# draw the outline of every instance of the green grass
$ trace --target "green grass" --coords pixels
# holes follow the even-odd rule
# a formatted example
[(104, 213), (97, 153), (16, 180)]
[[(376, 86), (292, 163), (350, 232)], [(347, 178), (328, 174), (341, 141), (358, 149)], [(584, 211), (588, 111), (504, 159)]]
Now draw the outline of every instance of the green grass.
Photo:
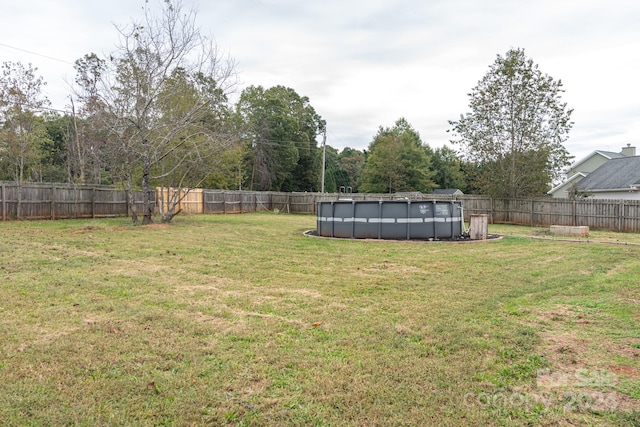
[[(177, 217), (171, 226), (133, 227), (126, 219), (0, 223), (0, 419), (3, 425), (294, 425), (305, 426), (540, 425), (637, 425), (640, 421), (640, 285), (640, 247), (629, 245), (590, 245), (535, 239), (542, 231), (524, 227), (490, 226), (490, 232), (506, 234), (502, 241), (466, 244), (368, 241), (310, 238), (301, 233), (315, 227), (315, 217), (265, 214)], [(640, 241), (637, 235), (592, 232), (591, 241)]]

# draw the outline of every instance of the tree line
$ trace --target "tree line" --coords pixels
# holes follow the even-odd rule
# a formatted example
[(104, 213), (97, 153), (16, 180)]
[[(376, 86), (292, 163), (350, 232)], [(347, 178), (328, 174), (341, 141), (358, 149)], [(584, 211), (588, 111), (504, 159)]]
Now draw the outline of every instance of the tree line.
[[(430, 192), (436, 188), (458, 188), (463, 191), (513, 197), (544, 194), (570, 158), (562, 145), (569, 133), (571, 112), (560, 101), (561, 83), (541, 74), (522, 49), (510, 50), (505, 57), (499, 57), (469, 96), (471, 112), (451, 122), (452, 143), (461, 146), (458, 151), (448, 147), (431, 148), (405, 118), (400, 118), (390, 127), (380, 127), (366, 149), (345, 148), (341, 150), (319, 143), (326, 138), (327, 124), (306, 98), (287, 86), (250, 86), (243, 89), (235, 102), (229, 101), (238, 84), (235, 61), (218, 50), (213, 40), (203, 35), (196, 23), (196, 10), (184, 8), (179, 1), (165, 1), (158, 12), (145, 2), (143, 17), (116, 29), (120, 44), (107, 58), (90, 53), (75, 61), (75, 83), (66, 112), (52, 110), (44, 91), (45, 83), (31, 64), (4, 62), (0, 79), (0, 180), (110, 184), (120, 185), (132, 195), (134, 190), (142, 190), (146, 196), (141, 221), (152, 222), (153, 202), (148, 195), (157, 185), (179, 189), (196, 187), (274, 191), (319, 191), (324, 161), (326, 192), (337, 192), (342, 186), (356, 192)], [(170, 221), (180, 200), (173, 199), (160, 209), (161, 221)]]

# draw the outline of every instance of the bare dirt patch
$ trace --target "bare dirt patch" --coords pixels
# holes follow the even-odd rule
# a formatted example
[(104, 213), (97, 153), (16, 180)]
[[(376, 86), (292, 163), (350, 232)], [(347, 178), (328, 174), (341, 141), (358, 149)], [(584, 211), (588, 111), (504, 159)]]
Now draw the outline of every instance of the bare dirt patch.
[(549, 368), (538, 372), (536, 384), (538, 392), (547, 398), (551, 396), (561, 404), (571, 409), (614, 410), (626, 412), (640, 410), (640, 401), (620, 392), (617, 388), (622, 378), (640, 379), (640, 374), (636, 367), (624, 365), (613, 365), (606, 362), (617, 355), (633, 358), (640, 354), (640, 349), (635, 348), (629, 343), (615, 343), (605, 337), (590, 334), (587, 325), (595, 322), (592, 316), (574, 307), (559, 305), (550, 310), (539, 312), (538, 317), (550, 328), (541, 333), (542, 342), (538, 349), (549, 362)]
[(579, 367), (585, 366), (589, 361), (584, 359), (590, 352), (593, 343), (586, 339), (575, 336), (573, 333), (551, 333), (544, 336), (543, 340), (545, 343), (542, 347), (548, 360), (552, 361), (556, 365)]
[(608, 366), (607, 369), (617, 374), (625, 375), (631, 377), (640, 378), (640, 373), (637, 368), (630, 366)]

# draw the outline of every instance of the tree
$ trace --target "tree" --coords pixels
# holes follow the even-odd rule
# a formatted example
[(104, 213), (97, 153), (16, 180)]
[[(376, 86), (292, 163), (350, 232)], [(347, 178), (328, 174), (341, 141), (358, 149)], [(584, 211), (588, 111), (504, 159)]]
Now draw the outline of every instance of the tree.
[(242, 190), (244, 177), (243, 175), (244, 165), (243, 161), (246, 156), (246, 147), (238, 144), (221, 153), (216, 159), (216, 167), (206, 180), (202, 182), (201, 186), (205, 188), (209, 188), (235, 190)]
[(340, 152), (339, 157), (340, 167), (342, 172), (336, 182), (338, 186), (351, 187), (353, 192), (357, 192), (359, 190), (358, 185), (359, 179), (365, 164), (366, 157), (364, 152), (360, 150), (349, 148), (351, 147), (346, 147)]
[(72, 121), (70, 116), (66, 115), (61, 115), (56, 112), (48, 112), (43, 115), (44, 123), (48, 137), (41, 141), (40, 150), (41, 152), (39, 165), (38, 180), (45, 182), (68, 182), (67, 166), (68, 164), (66, 153), (68, 136), (72, 127)]
[(76, 183), (94, 182), (100, 184), (103, 180), (105, 148), (108, 137), (108, 131), (104, 124), (106, 118), (106, 106), (100, 96), (99, 87), (103, 75), (107, 70), (107, 62), (92, 52), (75, 61), (74, 67), (76, 71), (74, 94), (79, 103), (77, 107), (73, 96), (70, 97), (72, 112), (71, 116), (72, 124), (67, 135), (67, 153), (69, 181)]
[(461, 161), (454, 150), (446, 146), (442, 146), (434, 150), (432, 158), (432, 169), (434, 174), (433, 178), (437, 186), (444, 189), (449, 188), (456, 188), (466, 192), (466, 185), (464, 173), (463, 174)]
[(345, 174), (341, 167), (339, 159), (339, 154), (338, 150), (326, 144), (325, 149), (325, 184), (324, 188), (326, 193), (337, 193), (339, 187), (338, 182), (343, 181)]
[(325, 128), (325, 123), (310, 104), (309, 99), (296, 93), (293, 89), (282, 86), (276, 86), (265, 90), (262, 86), (251, 86), (243, 90), (236, 107), (236, 115), (247, 149), (247, 172), (250, 189), (277, 191), (316, 191), (320, 183), (321, 160), (316, 137)]
[(454, 136), (453, 143), (461, 145), (465, 158), (475, 165), (475, 185), (485, 193), (497, 197), (527, 197), (546, 194), (552, 182), (559, 177), (563, 168), (569, 164), (570, 157), (563, 145), (573, 124), (570, 120), (572, 110), (567, 108), (567, 104), (561, 102), (562, 82), (542, 73), (532, 59), (527, 58), (523, 49), (510, 49), (503, 58), (500, 54), (487, 73), (469, 95), (471, 112), (461, 116), (458, 121), (450, 121)]
[(235, 139), (226, 127), (228, 115), (227, 95), (236, 83), (234, 62), (228, 57), (221, 55), (212, 40), (202, 35), (196, 24), (196, 13), (194, 9), (184, 11), (180, 0), (165, 0), (160, 13), (156, 16), (147, 3), (144, 8), (144, 18), (126, 27), (118, 27), (121, 42), (116, 52), (111, 54), (104, 70), (100, 70), (98, 89), (104, 107), (105, 129), (109, 130), (110, 142), (104, 151), (111, 170), (118, 175), (130, 193), (134, 186), (140, 186), (143, 194), (143, 223), (151, 223), (154, 203), (152, 192), (154, 184), (172, 188), (171, 197), (160, 211), (162, 222), (169, 222), (176, 213), (175, 208), (191, 186), (199, 185), (215, 170), (217, 157), (226, 149), (234, 145)]
[(20, 218), (21, 208), (21, 186), (29, 174), (36, 172), (38, 168), (41, 154), (41, 145), (47, 138), (47, 134), (43, 119), (38, 113), (50, 103), (42, 93), (42, 89), (45, 84), (42, 77), (36, 75), (37, 69), (30, 64), (26, 67), (20, 63), (5, 62), (2, 66), (0, 77), (0, 161), (6, 164), (12, 178), (18, 185), (17, 214)]
[(412, 191), (429, 192), (435, 187), (431, 178), (430, 163), (430, 158), (427, 152), (427, 146), (422, 143), (419, 135), (404, 118), (400, 118), (392, 128), (380, 128), (377, 135), (369, 146), (368, 155), (362, 172), (360, 190), (364, 192), (375, 192), (380, 193), (404, 191)]

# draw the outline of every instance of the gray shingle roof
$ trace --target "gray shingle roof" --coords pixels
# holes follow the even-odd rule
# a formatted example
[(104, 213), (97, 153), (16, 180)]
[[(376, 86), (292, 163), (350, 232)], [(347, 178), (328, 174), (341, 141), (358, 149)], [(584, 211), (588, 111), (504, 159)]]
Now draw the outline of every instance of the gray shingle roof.
[(579, 190), (605, 190), (629, 188), (633, 185), (640, 185), (640, 156), (631, 157), (613, 158), (589, 174), (576, 185)]
[(459, 192), (462, 193), (462, 191), (458, 189), (436, 189), (432, 191), (432, 194), (449, 195), (453, 195), (457, 193), (455, 192)]

